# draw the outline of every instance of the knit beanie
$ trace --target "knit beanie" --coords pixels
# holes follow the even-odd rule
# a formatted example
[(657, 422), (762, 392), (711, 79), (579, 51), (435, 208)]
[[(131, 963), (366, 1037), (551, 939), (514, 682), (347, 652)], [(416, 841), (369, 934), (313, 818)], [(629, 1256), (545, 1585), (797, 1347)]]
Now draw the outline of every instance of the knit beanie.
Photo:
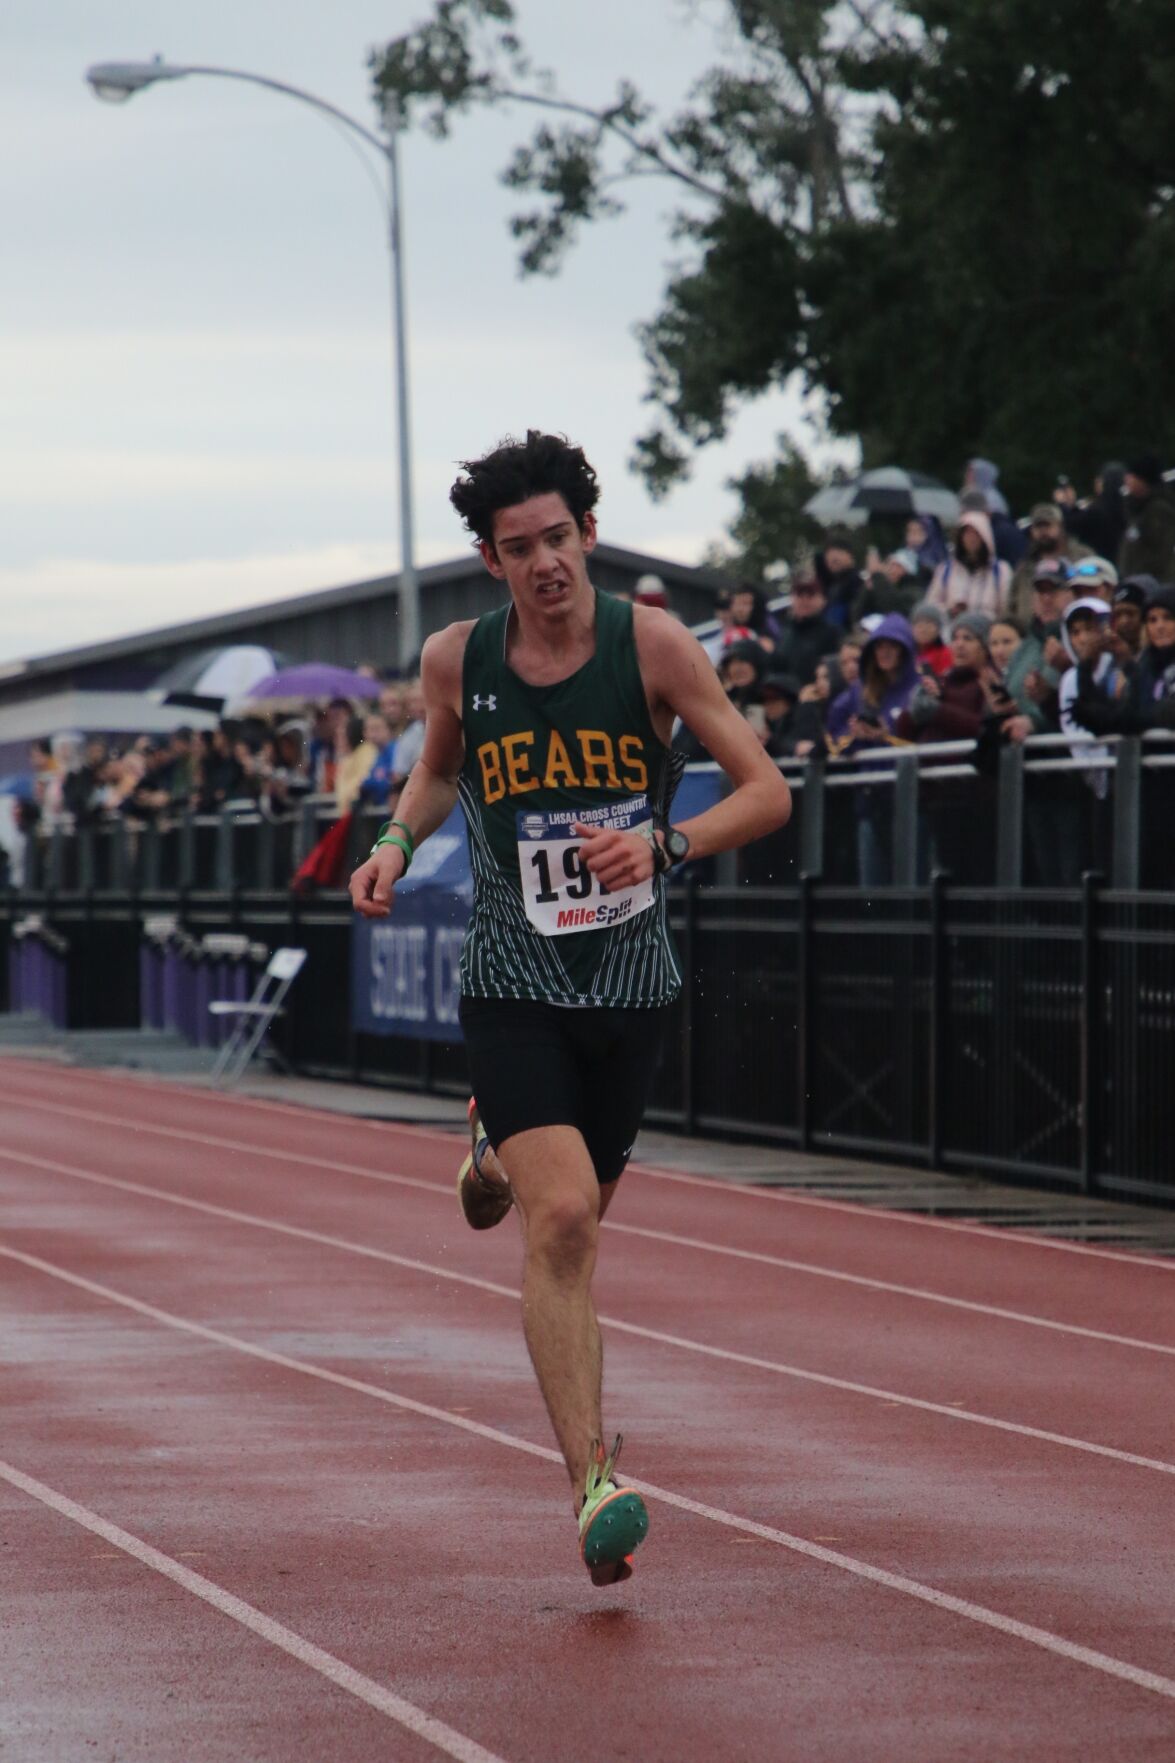
[(934, 623), (941, 639), (944, 626), (944, 618), (940, 609), (930, 601), (923, 601), (917, 605), (909, 616), (911, 625), (921, 620)]
[(985, 615), (977, 612), (963, 613), (955, 619), (952, 627), (953, 631), (963, 630), (969, 632), (977, 638), (986, 650), (988, 646), (992, 620)]
[(1169, 584), (1159, 584), (1148, 594), (1147, 605), (1147, 611), (1152, 607), (1161, 607), (1175, 615), (1175, 585)]

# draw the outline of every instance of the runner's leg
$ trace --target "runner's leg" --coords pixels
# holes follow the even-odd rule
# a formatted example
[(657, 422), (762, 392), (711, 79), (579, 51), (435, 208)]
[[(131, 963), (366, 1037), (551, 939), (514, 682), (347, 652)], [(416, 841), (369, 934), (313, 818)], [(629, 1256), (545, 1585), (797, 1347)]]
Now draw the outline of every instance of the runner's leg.
[(596, 1258), (602, 1192), (581, 1133), (570, 1126), (550, 1126), (518, 1133), (499, 1146), (522, 1222), (525, 1257), (523, 1283), (523, 1326), (528, 1349), (557, 1440), (565, 1459), (578, 1511), (594, 1443), (604, 1438), (601, 1414), (602, 1348), (590, 1287)]

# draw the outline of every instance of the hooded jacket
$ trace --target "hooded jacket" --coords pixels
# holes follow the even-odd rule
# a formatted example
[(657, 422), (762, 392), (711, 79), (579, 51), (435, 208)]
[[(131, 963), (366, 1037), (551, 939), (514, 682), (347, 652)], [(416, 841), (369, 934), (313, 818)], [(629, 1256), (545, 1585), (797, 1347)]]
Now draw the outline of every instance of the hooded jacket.
[(835, 572), (830, 571), (822, 552), (815, 558), (814, 571), (826, 594), (827, 604), (823, 617), (843, 631), (849, 629), (854, 621), (856, 607), (866, 587), (865, 576), (854, 566)]
[[(1070, 712), (1074, 721), (1094, 733), (1138, 734), (1151, 729), (1175, 729), (1175, 645), (1160, 647), (1148, 642), (1137, 660), (1126, 669), (1126, 685), (1116, 699), (1106, 699), (1095, 680), (1087, 678), (1084, 666), (1078, 670), (1077, 693)], [(1160, 604), (1175, 615), (1175, 587), (1163, 585), (1150, 595), (1148, 605)]]
[(993, 530), (995, 554), (1014, 568), (1024, 555), (1027, 543), (1027, 536), (1011, 516), (1006, 500), (998, 487), (999, 469), (994, 463), (982, 458), (974, 458), (969, 463), (972, 475), (972, 487), (982, 492), (985, 498)]
[(919, 515), (918, 518), (928, 535), (917, 550), (921, 582), (928, 583), (936, 567), (949, 559), (949, 549), (938, 517), (931, 515)]
[(997, 617), (1005, 610), (1012, 573), (1008, 563), (997, 557), (991, 519), (980, 511), (968, 511), (960, 517), (959, 532), (968, 527), (978, 533), (986, 548), (987, 560), (977, 569), (971, 569), (954, 555), (936, 569), (926, 598), (947, 615), (961, 602), (967, 612), (979, 612), (991, 618)]
[(1099, 474), (1103, 488), (1082, 506), (1061, 509), (1067, 533), (1091, 548), (1093, 554), (1114, 560), (1119, 556), (1122, 538), (1127, 523), (1122, 488), (1125, 469), (1121, 463), (1113, 461), (1104, 464)]
[[(768, 656), (761, 644), (752, 637), (737, 640), (726, 648), (718, 665), (718, 672), (728, 698), (740, 709), (748, 702), (753, 701), (757, 696), (759, 685), (767, 669)], [(727, 683), (724, 671), (727, 663), (733, 661), (744, 661), (752, 667), (755, 677), (748, 685), (732, 686)]]
[(989, 509), (996, 513), (1006, 515), (1010, 512), (1006, 500), (998, 487), (999, 467), (993, 462), (981, 457), (975, 457), (967, 462), (973, 487), (983, 491), (987, 499)]
[[(1061, 640), (1072, 664), (1061, 678), (1058, 695), (1061, 732), (1078, 739), (1069, 749), (1076, 760), (1091, 767), (1105, 767), (1109, 758), (1108, 748), (1090, 745), (1083, 737), (1088, 733), (1072, 714), (1080, 689), (1099, 694), (1110, 702), (1115, 702), (1123, 677), (1108, 652), (1100, 653), (1092, 664), (1080, 664), (1071, 641), (1070, 620), (1079, 613), (1092, 613), (1109, 625), (1110, 609), (1103, 600), (1087, 597), (1073, 602), (1065, 611), (1062, 619)], [(1108, 794), (1108, 775), (1105, 769), (1093, 771), (1088, 781), (1100, 800)]]
[[(827, 716), (826, 731), (830, 747), (844, 754), (863, 744), (850, 737), (850, 723), (855, 716), (878, 723), (877, 743), (894, 736), (898, 719), (910, 702), (919, 683), (916, 643), (909, 622), (900, 612), (885, 615), (862, 650), (860, 677), (832, 701)], [(865, 697), (867, 676), (876, 646), (882, 639), (896, 642), (903, 651), (904, 661), (896, 679), (887, 685), (878, 705), (870, 704)]]
[(780, 635), (771, 660), (772, 666), (795, 676), (803, 686), (813, 682), (818, 661), (835, 653), (844, 637), (841, 629), (827, 618), (824, 611), (806, 618), (798, 618), (791, 609), (781, 621)]
[(1128, 522), (1122, 539), (1117, 561), (1120, 578), (1148, 572), (1163, 581), (1169, 580), (1175, 568), (1175, 507), (1164, 486), (1157, 486), (1145, 500), (1125, 499), (1125, 510)]

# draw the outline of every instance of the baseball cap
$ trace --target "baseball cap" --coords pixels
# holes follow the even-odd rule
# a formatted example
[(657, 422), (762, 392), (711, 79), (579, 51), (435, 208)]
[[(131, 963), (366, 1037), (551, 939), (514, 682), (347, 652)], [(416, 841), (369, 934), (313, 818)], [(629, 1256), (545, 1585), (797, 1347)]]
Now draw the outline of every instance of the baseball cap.
[(1047, 502), (1041, 502), (1032, 508), (1030, 516), (1030, 526), (1043, 523), (1058, 525), (1063, 525), (1063, 516), (1061, 510), (1055, 503)]
[(1047, 589), (1067, 585), (1070, 577), (1069, 567), (1063, 560), (1053, 557), (1041, 558), (1035, 563), (1032, 576), (1034, 586), (1043, 586)]
[(1083, 558), (1071, 567), (1070, 578), (1075, 588), (1092, 583), (1100, 583), (1113, 587), (1118, 583), (1118, 571), (1110, 561), (1102, 557), (1094, 556)]
[(786, 698), (793, 702), (798, 699), (800, 691), (799, 681), (794, 675), (780, 671), (768, 671), (763, 678), (761, 684), (761, 694), (765, 696), (774, 695)]
[(1141, 611), (1145, 608), (1150, 592), (1159, 585), (1155, 577), (1142, 575), (1126, 578), (1115, 587), (1113, 595), (1113, 606), (1128, 604)]

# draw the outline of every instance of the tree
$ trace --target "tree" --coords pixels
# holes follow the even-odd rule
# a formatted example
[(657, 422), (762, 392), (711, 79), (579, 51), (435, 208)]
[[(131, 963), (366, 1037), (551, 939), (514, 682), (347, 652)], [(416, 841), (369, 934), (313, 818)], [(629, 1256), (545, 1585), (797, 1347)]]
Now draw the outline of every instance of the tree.
[(508, 0), (437, 0), (430, 21), (372, 57), (376, 89), (442, 133), (472, 104), (524, 104), (543, 118), (502, 175), (510, 187), (540, 199), (512, 221), (524, 273), (555, 273), (578, 227), (618, 212), (625, 179), (664, 176), (681, 198), (670, 228), (686, 257), (670, 274), (660, 311), (639, 328), (658, 423), (636, 441), (636, 462), (655, 494), (685, 476), (692, 451), (722, 438), (735, 407), (798, 372), (826, 398), (831, 431), (861, 438), (867, 464), (899, 462), (954, 479), (973, 452), (999, 458), (1011, 495), (1022, 502), (1048, 488), (1055, 470), (1088, 480), (1104, 455), (1146, 445), (1175, 460), (1175, 411), (1163, 370), (1175, 279), (1175, 18), (1164, 0), (1086, 0), (1079, 11), (1040, 0), (724, 0), (739, 48), (698, 85), (680, 114), (660, 119), (628, 80), (605, 105), (563, 95), (554, 77), (530, 66)]
[(501, 174), (508, 188), (538, 194), (540, 203), (511, 221), (523, 274), (556, 272), (579, 226), (621, 212), (624, 180), (660, 175), (674, 184), (682, 200), (669, 229), (693, 259), (671, 278), (663, 310), (639, 332), (650, 371), (649, 396), (663, 420), (636, 442), (636, 461), (654, 495), (666, 490), (688, 471), (688, 450), (723, 438), (737, 400), (782, 383), (804, 363), (803, 240), (834, 221), (852, 218), (851, 163), (843, 150), (824, 0), (729, 0), (746, 53), (737, 65), (718, 68), (701, 82), (681, 115), (660, 121), (632, 83), (622, 79), (611, 102), (595, 105), (562, 95), (554, 76), (532, 66), (518, 36), (510, 0), (436, 0), (431, 20), (371, 56), (377, 98), (394, 100), (406, 120), (419, 115), (432, 133), (445, 136), (457, 116), (475, 106), (519, 104), (548, 113)]

